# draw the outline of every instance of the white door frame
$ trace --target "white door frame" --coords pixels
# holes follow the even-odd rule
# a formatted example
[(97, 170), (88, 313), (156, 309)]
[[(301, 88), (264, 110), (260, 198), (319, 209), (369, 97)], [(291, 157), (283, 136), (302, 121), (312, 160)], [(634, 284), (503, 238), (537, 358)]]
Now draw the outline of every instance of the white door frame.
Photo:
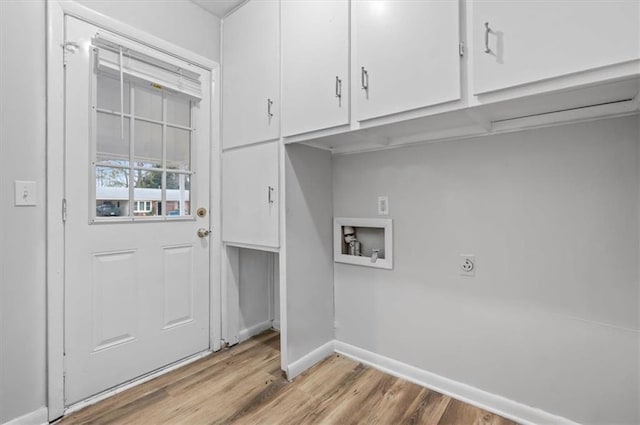
[(46, 61), (47, 65), (46, 86), (46, 123), (47, 127), (46, 168), (47, 183), (46, 218), (47, 339), (47, 400), (49, 421), (64, 415), (65, 410), (64, 399), (64, 257), (65, 243), (62, 216), (62, 204), (65, 192), (64, 181), (64, 77), (63, 64), (64, 16), (71, 16), (89, 23), (203, 68), (211, 72), (211, 153), (210, 164), (212, 168), (210, 187), (210, 221), (212, 229), (212, 242), (210, 246), (210, 350), (216, 351), (221, 348), (221, 263), (220, 164), (220, 105), (219, 74), (220, 68), (218, 63), (128, 25), (96, 12), (72, 1), (60, 0), (46, 0), (46, 7)]

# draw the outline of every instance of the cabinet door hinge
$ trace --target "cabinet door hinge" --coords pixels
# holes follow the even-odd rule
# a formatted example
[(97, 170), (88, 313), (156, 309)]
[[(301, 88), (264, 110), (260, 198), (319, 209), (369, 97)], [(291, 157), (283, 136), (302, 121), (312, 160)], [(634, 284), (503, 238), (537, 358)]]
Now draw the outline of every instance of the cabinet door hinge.
[(458, 52), (460, 57), (464, 57), (465, 51), (465, 46), (464, 42), (460, 42), (459, 45), (459, 52)]
[(62, 215), (62, 219), (63, 223), (65, 223), (67, 219), (67, 201), (64, 197), (62, 200), (62, 210), (61, 208)]

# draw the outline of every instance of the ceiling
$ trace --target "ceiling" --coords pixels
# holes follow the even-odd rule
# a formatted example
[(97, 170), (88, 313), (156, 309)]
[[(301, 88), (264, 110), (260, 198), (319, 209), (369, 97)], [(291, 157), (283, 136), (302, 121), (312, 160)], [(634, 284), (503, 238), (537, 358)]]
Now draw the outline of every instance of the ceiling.
[(226, 14), (245, 1), (246, 0), (191, 0), (206, 10), (212, 13), (222, 19)]

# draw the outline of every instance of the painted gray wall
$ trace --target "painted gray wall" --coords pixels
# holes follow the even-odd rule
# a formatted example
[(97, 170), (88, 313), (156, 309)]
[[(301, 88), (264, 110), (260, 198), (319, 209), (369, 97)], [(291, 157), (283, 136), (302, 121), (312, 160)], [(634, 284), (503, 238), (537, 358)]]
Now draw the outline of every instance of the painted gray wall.
[[(394, 270), (389, 271), (335, 263), (335, 283), (337, 339), (490, 392), (584, 423), (638, 423), (639, 361), (639, 184), (638, 147), (640, 139), (637, 116), (378, 152), (333, 157), (334, 216), (375, 218), (377, 195), (389, 195), (390, 218), (394, 218)], [(460, 277), (458, 267), (460, 253), (476, 254), (476, 277)]]
[[(46, 405), (46, 292), (45, 269), (45, 8), (43, 0), (19, 1), (1, 0), (0, 8), (0, 122), (0, 259), (0, 424), (31, 412)], [(163, 7), (150, 7), (149, 2), (96, 2), (82, 1), (100, 11), (176, 44), (218, 61), (219, 31), (219, 19), (186, 1), (181, 8), (163, 3)], [(13, 180), (32, 180), (37, 182), (37, 207), (13, 207)]]
[(300, 145), (289, 145), (285, 147), (286, 215), (286, 279), (287, 297), (286, 314), (288, 363), (291, 364), (320, 346), (334, 339), (333, 323), (334, 315), (332, 224), (331, 158), (328, 152)]
[[(0, 274), (0, 423), (41, 408), (46, 402), (45, 356), (46, 348), (45, 317), (46, 313), (45, 282), (45, 76), (44, 68), (45, 48), (45, 9), (43, 1), (0, 1), (0, 120)], [(13, 180), (31, 180), (37, 182), (37, 207), (14, 207)]]
[(247, 329), (258, 324), (271, 320), (270, 313), (274, 307), (270, 308), (269, 304), (274, 302), (269, 297), (269, 286), (274, 281), (270, 274), (274, 273), (273, 264), (277, 262), (273, 257), (278, 255), (270, 252), (247, 249), (240, 249), (239, 254), (239, 293), (240, 311), (239, 330)]

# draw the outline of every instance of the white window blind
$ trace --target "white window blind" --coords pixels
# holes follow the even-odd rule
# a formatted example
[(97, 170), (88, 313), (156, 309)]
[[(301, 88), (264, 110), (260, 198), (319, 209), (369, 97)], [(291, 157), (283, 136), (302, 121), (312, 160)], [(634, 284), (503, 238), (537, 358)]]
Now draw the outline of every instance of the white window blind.
[(135, 81), (149, 84), (157, 89), (170, 90), (187, 96), (197, 101), (202, 100), (201, 90), (200, 74), (191, 69), (186, 69), (185, 64), (167, 57), (154, 56), (152, 51), (141, 51), (128, 44), (125, 40), (121, 40), (107, 34), (97, 33), (92, 41), (97, 50), (97, 70), (119, 78), (121, 71), (125, 78)]

